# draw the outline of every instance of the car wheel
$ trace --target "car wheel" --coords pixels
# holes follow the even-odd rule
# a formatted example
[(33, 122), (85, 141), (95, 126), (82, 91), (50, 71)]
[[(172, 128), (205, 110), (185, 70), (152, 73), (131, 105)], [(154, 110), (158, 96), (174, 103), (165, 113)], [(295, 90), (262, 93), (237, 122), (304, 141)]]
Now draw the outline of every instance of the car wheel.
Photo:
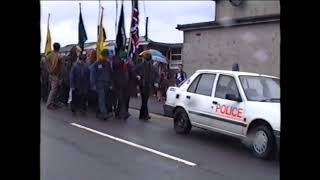
[(192, 127), (189, 119), (187, 114), (183, 109), (179, 108), (175, 111), (174, 118), (174, 128), (176, 133), (181, 134), (188, 134), (191, 130)]
[(251, 149), (254, 155), (255, 156), (262, 159), (271, 159), (275, 154), (275, 147), (276, 149), (275, 143), (275, 139), (271, 131), (267, 126), (263, 125), (260, 125), (253, 129), (253, 130), (250, 134), (252, 139), (251, 144)]

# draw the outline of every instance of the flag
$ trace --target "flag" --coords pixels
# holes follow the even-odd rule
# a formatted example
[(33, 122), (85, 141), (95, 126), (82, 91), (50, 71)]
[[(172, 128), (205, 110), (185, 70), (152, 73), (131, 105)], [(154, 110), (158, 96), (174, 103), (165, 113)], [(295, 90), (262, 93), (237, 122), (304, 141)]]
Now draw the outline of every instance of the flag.
[(134, 57), (135, 59), (137, 52), (138, 54), (139, 40), (139, 27), (138, 29), (139, 23), (139, 15), (138, 0), (132, 0), (132, 15), (130, 31), (130, 37), (129, 48), (128, 57), (132, 60), (134, 61)]
[(100, 19), (100, 23), (98, 27), (98, 38), (96, 47), (97, 51), (97, 59), (100, 60), (102, 59), (101, 52), (104, 48), (104, 43), (106, 39), (106, 35), (104, 30), (102, 22), (103, 22), (103, 7), (102, 10)]
[(51, 51), (52, 53), (52, 48), (51, 35), (49, 27), (50, 13), (48, 16), (47, 34), (45, 49), (45, 52), (44, 53), (46, 57)]
[[(106, 35), (104, 27), (102, 28), (103, 34), (103, 39), (106, 40)], [(97, 29), (97, 33), (99, 37), (99, 30), (100, 26), (98, 24)]]
[(84, 49), (84, 44), (87, 40), (87, 36), (83, 21), (82, 16), (81, 7), (81, 3), (80, 5), (80, 13), (79, 17), (78, 32), (78, 42), (79, 46), (83, 49), (82, 50)]
[(123, 4), (122, 4), (120, 16), (119, 20), (118, 29), (116, 37), (116, 46), (115, 51), (117, 55), (121, 50), (125, 50), (126, 46), (126, 35), (125, 30), (124, 15)]

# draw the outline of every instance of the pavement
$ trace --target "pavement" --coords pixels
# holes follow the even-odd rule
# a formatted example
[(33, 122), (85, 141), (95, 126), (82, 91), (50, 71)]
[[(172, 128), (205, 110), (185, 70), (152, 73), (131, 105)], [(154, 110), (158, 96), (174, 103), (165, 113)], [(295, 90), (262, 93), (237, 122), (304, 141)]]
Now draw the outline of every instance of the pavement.
[(47, 110), (42, 103), (41, 112), (41, 179), (48, 180), (58, 179), (63, 180), (100, 180), (104, 179), (139, 180), (143, 179), (162, 180), (171, 180), (175, 179), (188, 180), (200, 179), (234, 180), (279, 180), (279, 160), (267, 161), (254, 158), (241, 142), (233, 138), (199, 129), (193, 128), (189, 135), (179, 135), (174, 132), (171, 118), (151, 114), (151, 120), (146, 122), (138, 120), (138, 110), (130, 109), (131, 116), (126, 122), (113, 119), (103, 121), (95, 119), (94, 113), (89, 113), (85, 116), (73, 116), (69, 109), (64, 108), (54, 111)]

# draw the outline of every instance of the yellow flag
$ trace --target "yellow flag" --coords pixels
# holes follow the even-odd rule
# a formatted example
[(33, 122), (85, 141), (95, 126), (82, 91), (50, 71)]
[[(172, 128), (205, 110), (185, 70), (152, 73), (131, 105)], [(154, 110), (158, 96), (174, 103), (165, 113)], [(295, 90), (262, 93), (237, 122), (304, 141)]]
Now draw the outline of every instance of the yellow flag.
[(97, 54), (97, 59), (100, 60), (102, 59), (101, 52), (104, 48), (104, 42), (106, 38), (104, 35), (103, 28), (103, 7), (102, 9), (100, 21), (100, 25), (98, 27), (98, 38), (96, 46), (97, 52), (96, 50)]
[(47, 38), (45, 48), (45, 53), (46, 57), (51, 51), (52, 53), (52, 47), (51, 38), (50, 29), (48, 28), (47, 34)]
[(50, 14), (48, 14), (48, 21), (47, 32), (47, 36), (45, 48), (45, 56), (47, 56), (51, 51), (52, 53), (52, 46), (51, 35), (49, 27)]

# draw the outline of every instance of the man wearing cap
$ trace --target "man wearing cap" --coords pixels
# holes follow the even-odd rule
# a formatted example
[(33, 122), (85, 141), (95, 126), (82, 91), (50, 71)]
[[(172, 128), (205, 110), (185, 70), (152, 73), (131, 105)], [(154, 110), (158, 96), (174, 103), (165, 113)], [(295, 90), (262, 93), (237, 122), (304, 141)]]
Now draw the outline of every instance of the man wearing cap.
[(148, 100), (150, 93), (150, 91), (153, 85), (157, 88), (159, 87), (159, 83), (160, 79), (158, 72), (154, 68), (152, 65), (152, 61), (151, 63), (152, 58), (151, 54), (147, 53), (146, 53), (143, 58), (143, 62), (137, 65), (134, 70), (137, 76), (136, 77), (139, 83), (141, 94), (142, 103), (140, 111), (139, 119), (146, 120), (150, 119), (150, 117), (148, 111)]
[(107, 60), (109, 53), (108, 49), (104, 49), (101, 53), (102, 58), (95, 62), (92, 67), (90, 75), (90, 79), (91, 87), (97, 92), (98, 96), (99, 113), (97, 114), (97, 118), (101, 119), (106, 120), (112, 116), (112, 113), (108, 113), (107, 109), (109, 100), (107, 99), (110, 91), (113, 87), (112, 76), (111, 77), (112, 70), (110, 62)]

